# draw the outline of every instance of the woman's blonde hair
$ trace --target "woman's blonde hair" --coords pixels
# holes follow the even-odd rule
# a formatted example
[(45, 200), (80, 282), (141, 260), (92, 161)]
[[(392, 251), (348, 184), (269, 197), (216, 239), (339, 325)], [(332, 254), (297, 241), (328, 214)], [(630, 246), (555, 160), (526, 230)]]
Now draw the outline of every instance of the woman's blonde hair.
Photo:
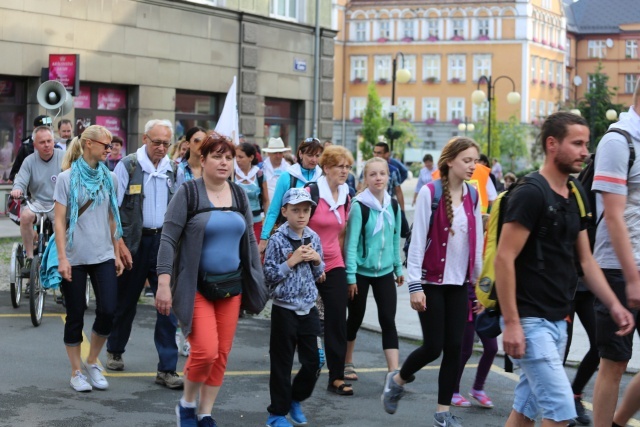
[(108, 129), (99, 125), (93, 125), (86, 128), (80, 137), (75, 137), (67, 147), (65, 154), (63, 158), (62, 167), (63, 171), (71, 168), (72, 163), (74, 162), (83, 155), (83, 150), (86, 144), (86, 141), (90, 139), (96, 141), (105, 136), (111, 141), (112, 135)]
[[(480, 147), (473, 139), (465, 137), (454, 137), (446, 144), (442, 151), (438, 161), (438, 167), (441, 176), (443, 196), (446, 204), (446, 209), (448, 220), (451, 225), (453, 222), (453, 215), (452, 199), (448, 183), (449, 166), (448, 162), (452, 161), (457, 157), (459, 153), (468, 149), (468, 148), (475, 147), (480, 153)], [(453, 228), (450, 225), (449, 229), (451, 234), (454, 234)]]
[(346, 160), (351, 166), (354, 162), (354, 158), (350, 151), (342, 146), (336, 145), (331, 145), (325, 148), (320, 157), (319, 162), (321, 168), (327, 167), (330, 168), (338, 165), (341, 161)]

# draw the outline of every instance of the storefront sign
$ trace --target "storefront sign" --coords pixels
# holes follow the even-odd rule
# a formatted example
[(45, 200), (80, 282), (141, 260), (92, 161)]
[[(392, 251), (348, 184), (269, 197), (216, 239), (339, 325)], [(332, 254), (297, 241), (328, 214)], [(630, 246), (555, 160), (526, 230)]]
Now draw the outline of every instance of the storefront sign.
[(104, 126), (106, 128), (112, 133), (112, 135), (120, 137), (123, 141), (123, 152), (126, 153), (126, 134), (122, 126), (121, 118), (109, 116), (96, 116), (96, 125)]
[(90, 99), (91, 95), (90, 87), (85, 86), (81, 86), (79, 92), (74, 99), (74, 108), (79, 109), (90, 109), (91, 107)]
[(115, 110), (126, 109), (126, 99), (127, 93), (125, 90), (106, 88), (98, 88), (98, 104), (97, 108), (100, 110)]
[(307, 68), (306, 60), (294, 58), (294, 70), (297, 71), (302, 72), (306, 72)]
[(76, 96), (79, 91), (79, 55), (75, 54), (49, 54), (49, 80), (56, 80), (63, 84), (65, 88), (72, 96)]

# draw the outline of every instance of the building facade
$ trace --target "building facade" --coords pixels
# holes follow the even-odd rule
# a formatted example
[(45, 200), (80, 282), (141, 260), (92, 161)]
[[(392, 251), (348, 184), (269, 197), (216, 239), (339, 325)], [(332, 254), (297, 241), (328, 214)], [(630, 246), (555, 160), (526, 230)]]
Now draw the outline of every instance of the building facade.
[[(330, 29), (332, 17), (331, 0), (321, 0), (316, 14), (316, 1), (310, 0), (8, 0), (0, 2), (0, 49), (4, 58), (0, 66), (0, 179), (5, 179), (22, 139), (32, 130), (33, 119), (46, 111), (37, 103), (36, 93), (40, 84), (48, 78), (42, 69), (48, 67), (50, 54), (79, 55), (80, 92), (74, 99), (74, 110), (64, 118), (72, 119), (78, 131), (91, 124), (102, 124), (124, 139), (129, 153), (138, 147), (146, 121), (157, 118), (168, 119), (175, 123), (177, 138), (193, 124), (214, 128), (233, 78), (237, 76), (240, 131), (250, 139), (262, 143), (271, 136), (280, 136), (289, 145), (295, 147), (299, 141), (313, 132), (312, 113), (317, 102), (317, 136), (328, 139), (332, 136), (334, 31)], [(316, 48), (316, 15), (319, 17), (318, 86), (314, 87)]]
[[(480, 1), (430, 0), (424, 1), (402, 0), (352, 0), (343, 4), (336, 45), (336, 73), (334, 85), (334, 140), (355, 150), (358, 131), (367, 99), (367, 84), (374, 82), (386, 113), (391, 107), (392, 60), (396, 58), (399, 68), (407, 68), (411, 74), (411, 80), (405, 84), (396, 83), (396, 118), (412, 121), (419, 139), (412, 144), (426, 151), (439, 151), (450, 138), (457, 135), (459, 122), (476, 122), (486, 120), (488, 112), (487, 104), (476, 105), (471, 102), (471, 93), (478, 88), (487, 90), (486, 84), (477, 84), (481, 76), (491, 77), (495, 83), (494, 91), (497, 120), (506, 121), (513, 115), (522, 123), (535, 122), (556, 110), (563, 97), (565, 82), (565, 46), (566, 22), (561, 3), (556, 0), (510, 0)], [(514, 89), (521, 94), (521, 102), (513, 106), (507, 103), (507, 94)]]

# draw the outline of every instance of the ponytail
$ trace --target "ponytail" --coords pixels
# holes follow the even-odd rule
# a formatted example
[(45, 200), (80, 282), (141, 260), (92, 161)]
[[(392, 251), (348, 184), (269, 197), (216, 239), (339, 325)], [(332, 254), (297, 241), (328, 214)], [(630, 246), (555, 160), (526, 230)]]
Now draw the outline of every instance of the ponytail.
[(67, 146), (65, 154), (63, 158), (62, 167), (63, 171), (71, 168), (72, 163), (74, 162), (83, 155), (83, 148), (79, 137), (76, 136)]

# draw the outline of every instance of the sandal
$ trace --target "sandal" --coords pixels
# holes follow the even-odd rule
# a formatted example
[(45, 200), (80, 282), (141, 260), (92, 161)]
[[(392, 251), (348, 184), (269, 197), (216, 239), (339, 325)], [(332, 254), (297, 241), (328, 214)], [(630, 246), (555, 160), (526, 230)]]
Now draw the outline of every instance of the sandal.
[(357, 373), (356, 371), (353, 363), (345, 363), (344, 376), (344, 380), (349, 381), (357, 381), (358, 379)]
[[(351, 384), (345, 383), (343, 381), (343, 383), (338, 386), (337, 386), (332, 383), (328, 384), (327, 390), (341, 396), (352, 396), (354, 393), (353, 389), (351, 388)], [(350, 388), (347, 391), (346, 388)]]

